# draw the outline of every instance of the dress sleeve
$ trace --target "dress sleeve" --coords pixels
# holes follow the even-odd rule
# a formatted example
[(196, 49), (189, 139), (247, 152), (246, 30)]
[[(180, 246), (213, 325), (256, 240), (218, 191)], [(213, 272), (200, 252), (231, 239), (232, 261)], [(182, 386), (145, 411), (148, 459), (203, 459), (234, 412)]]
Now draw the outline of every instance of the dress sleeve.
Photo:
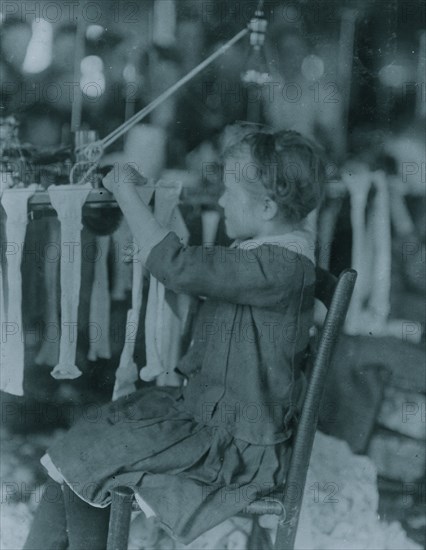
[(250, 249), (232, 248), (217, 246), (184, 246), (174, 233), (170, 233), (152, 249), (147, 259), (146, 266), (152, 274), (166, 287), (178, 293), (183, 293), (236, 303), (261, 307), (277, 307), (291, 295), (295, 280), (302, 276), (305, 260), (299, 255), (285, 248), (269, 244)]

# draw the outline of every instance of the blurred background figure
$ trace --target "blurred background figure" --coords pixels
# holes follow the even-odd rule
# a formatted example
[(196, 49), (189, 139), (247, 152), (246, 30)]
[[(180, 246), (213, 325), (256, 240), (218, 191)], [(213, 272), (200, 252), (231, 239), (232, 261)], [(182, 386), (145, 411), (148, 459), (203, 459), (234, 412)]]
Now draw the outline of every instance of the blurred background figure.
[(323, 53), (328, 53), (329, 57), (325, 60), (316, 54), (306, 35), (298, 28), (280, 25), (270, 31), (270, 60), (272, 81), (263, 92), (264, 111), (266, 122), (276, 130), (287, 129), (296, 130), (317, 140), (323, 144), (330, 158), (341, 161), (343, 153), (342, 149), (344, 128), (343, 121), (342, 101), (338, 82), (334, 77), (331, 81), (333, 59), (330, 59), (330, 51), (323, 47)]

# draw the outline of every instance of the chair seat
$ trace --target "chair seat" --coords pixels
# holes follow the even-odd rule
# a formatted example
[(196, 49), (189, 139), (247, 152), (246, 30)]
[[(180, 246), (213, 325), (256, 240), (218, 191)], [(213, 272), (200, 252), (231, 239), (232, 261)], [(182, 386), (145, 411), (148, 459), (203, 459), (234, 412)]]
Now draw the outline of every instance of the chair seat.
[(243, 513), (251, 514), (256, 515), (260, 515), (269, 514), (279, 516), (285, 516), (285, 509), (283, 505), (280, 500), (269, 497), (265, 497), (251, 502), (243, 511)]

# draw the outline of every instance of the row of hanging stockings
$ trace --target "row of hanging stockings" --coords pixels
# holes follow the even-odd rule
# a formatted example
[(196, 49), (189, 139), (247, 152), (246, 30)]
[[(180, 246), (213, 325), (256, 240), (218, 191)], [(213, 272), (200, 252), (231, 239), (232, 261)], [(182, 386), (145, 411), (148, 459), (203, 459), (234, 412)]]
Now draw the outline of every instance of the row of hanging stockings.
[[(6, 189), (2, 194), (1, 203), (6, 214), (5, 227), (5, 253), (2, 257), (1, 295), (2, 311), (2, 333), (0, 389), (15, 395), (23, 395), (24, 360), (25, 356), (25, 337), (22, 320), (22, 290), (21, 263), (28, 218), (28, 201), (37, 189), (37, 185), (31, 185), (27, 188)], [(60, 274), (61, 302), (59, 355), (51, 375), (58, 379), (74, 379), (82, 373), (75, 363), (77, 344), (77, 317), (78, 311), (81, 277), (81, 245), (82, 209), (91, 189), (91, 184), (77, 186), (63, 185), (49, 187), (48, 192), (51, 203), (57, 214), (60, 225)], [(50, 292), (56, 292), (56, 288), (51, 288)]]
[[(192, 298), (183, 294), (177, 294), (166, 288), (154, 277), (150, 275), (145, 321), (146, 365), (140, 372), (140, 378), (145, 381), (151, 381), (155, 379), (158, 385), (179, 385), (179, 379), (173, 370), (181, 355), (181, 344), (191, 306)], [(127, 312), (126, 337), (118, 368), (116, 372), (116, 380), (113, 395), (114, 400), (135, 390), (135, 384), (138, 379), (138, 369), (133, 359), (135, 340), (142, 302), (144, 274), (142, 264), (135, 253), (133, 262), (132, 308)], [(178, 207), (181, 185), (161, 181), (156, 184), (154, 214), (161, 225), (175, 232), (184, 244), (188, 243), (189, 233)]]
[[(352, 267), (358, 272), (358, 276), (347, 317), (345, 328), (346, 334), (359, 335), (367, 335), (375, 337), (391, 336), (399, 339), (407, 337), (403, 328), (410, 322), (399, 319), (389, 319), (390, 307), (391, 277), (391, 216), (389, 182), (383, 170), (372, 171), (365, 165), (359, 163), (350, 166), (341, 176), (350, 196), (352, 235)], [(421, 332), (417, 331), (410, 336), (414, 344), (419, 342)]]
[[(55, 379), (74, 379), (82, 374), (76, 363), (77, 339), (77, 323), (81, 278), (81, 247), (82, 210), (91, 188), (90, 184), (78, 186), (65, 185), (49, 187), (48, 191), (51, 203), (57, 214), (60, 225), (60, 284), (61, 292), (59, 353), (54, 352), (49, 358), (59, 355), (51, 374)], [(6, 283), (2, 287), (2, 325), (1, 390), (17, 395), (23, 395), (24, 353), (25, 342), (22, 329), (22, 298), (21, 261), (28, 216), (28, 200), (36, 190), (36, 185), (23, 189), (8, 189), (2, 194), (1, 202), (6, 214), (6, 234), (5, 259), (1, 266)], [(179, 380), (173, 369), (181, 355), (181, 343), (192, 301), (189, 296), (174, 293), (150, 276), (145, 322), (146, 365), (141, 371), (140, 377), (148, 382), (154, 379), (161, 385), (177, 385)], [(88, 359), (94, 361), (98, 359), (111, 357), (109, 328), (110, 324), (110, 285), (108, 269), (108, 257), (112, 236), (96, 237), (97, 250), (90, 306), (89, 338), (90, 342)], [(133, 356), (142, 303), (144, 277), (144, 266), (135, 252), (133, 258), (132, 305), (127, 315), (126, 336), (116, 376), (113, 399), (134, 391), (139, 375)], [(154, 190), (152, 186), (138, 186), (139, 194), (146, 204), (150, 203), (155, 191), (154, 215), (160, 223), (176, 233), (184, 244), (188, 242), (189, 234), (178, 207), (181, 185), (159, 181)], [(212, 239), (214, 233), (206, 228), (204, 232)], [(54, 284), (49, 291), (55, 293), (56, 289)], [(213, 225), (217, 223), (217, 219), (212, 219)]]

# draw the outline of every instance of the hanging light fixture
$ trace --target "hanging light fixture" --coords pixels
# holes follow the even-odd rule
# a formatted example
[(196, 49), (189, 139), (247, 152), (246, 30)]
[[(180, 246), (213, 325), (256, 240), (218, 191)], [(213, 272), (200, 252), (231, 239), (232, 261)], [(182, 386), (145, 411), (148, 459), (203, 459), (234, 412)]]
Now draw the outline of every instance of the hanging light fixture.
[(243, 73), (241, 75), (242, 81), (246, 84), (253, 84), (262, 85), (271, 80), (271, 76), (269, 72), (264, 47), (267, 22), (262, 9), (257, 9), (254, 16), (249, 23), (250, 39), (250, 48)]

